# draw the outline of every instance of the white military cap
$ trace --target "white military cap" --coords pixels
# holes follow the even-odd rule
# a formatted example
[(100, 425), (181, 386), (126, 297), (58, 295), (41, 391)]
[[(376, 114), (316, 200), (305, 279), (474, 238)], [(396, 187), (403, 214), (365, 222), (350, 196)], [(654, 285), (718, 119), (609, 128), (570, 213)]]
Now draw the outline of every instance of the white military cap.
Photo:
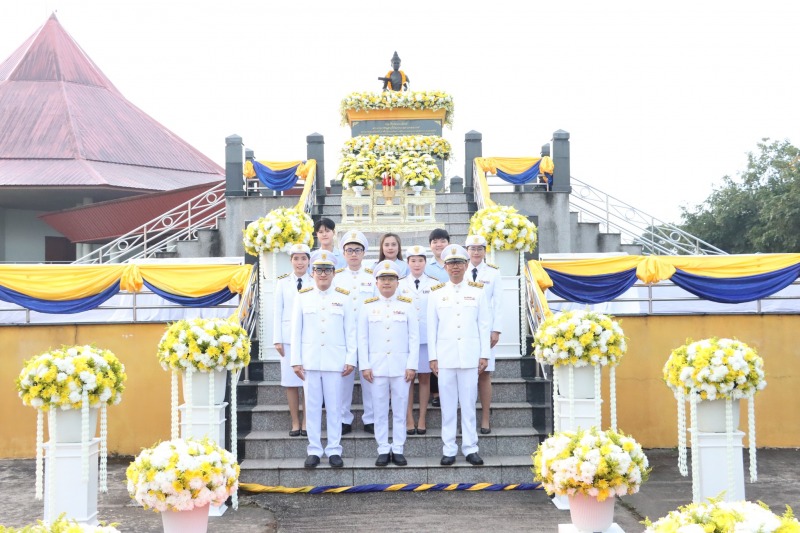
[(427, 258), (427, 250), (424, 246), (416, 245), (411, 245), (406, 248), (405, 253), (406, 259), (413, 256), (421, 256)]
[(441, 256), (445, 263), (459, 261), (467, 262), (469, 258), (467, 251), (463, 247), (456, 244), (451, 244), (443, 249)]
[(311, 252), (309, 246), (301, 243), (292, 244), (288, 252), (290, 257), (295, 254), (305, 254), (311, 257)]
[(482, 246), (486, 247), (487, 243), (486, 239), (481, 235), (473, 234), (475, 235), (470, 235), (466, 237), (465, 247), (474, 246)]
[(351, 243), (355, 243), (359, 244), (363, 247), (365, 251), (368, 249), (368, 241), (366, 237), (363, 232), (357, 231), (347, 231), (342, 237), (340, 246), (343, 252), (346, 245)]
[(399, 267), (394, 261), (388, 260), (384, 260), (376, 263), (372, 268), (374, 277), (377, 278), (384, 276), (391, 276), (400, 277), (399, 271)]
[(317, 266), (329, 266), (335, 268), (336, 262), (334, 254), (332, 252), (325, 250), (316, 250), (311, 256), (311, 263), (312, 267)]

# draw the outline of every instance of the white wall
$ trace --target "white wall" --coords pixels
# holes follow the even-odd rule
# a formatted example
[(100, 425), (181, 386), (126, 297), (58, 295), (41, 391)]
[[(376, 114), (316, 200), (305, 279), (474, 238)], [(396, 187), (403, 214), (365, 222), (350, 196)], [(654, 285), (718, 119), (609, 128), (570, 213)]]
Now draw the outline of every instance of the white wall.
[(45, 261), (45, 236), (53, 236), (62, 237), (62, 235), (36, 217), (44, 212), (38, 211), (7, 209), (1, 209), (0, 214), (2, 218), (0, 222), (0, 260), (8, 262), (18, 262)]

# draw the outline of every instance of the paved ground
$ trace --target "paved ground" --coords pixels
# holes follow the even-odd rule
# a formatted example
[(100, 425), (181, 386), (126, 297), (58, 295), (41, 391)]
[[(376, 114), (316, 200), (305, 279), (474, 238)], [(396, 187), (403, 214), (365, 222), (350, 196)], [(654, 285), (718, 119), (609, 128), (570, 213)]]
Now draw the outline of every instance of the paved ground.
[[(210, 519), (209, 533), (369, 531), (391, 530), (398, 532), (444, 532), (497, 531), (556, 532), (559, 523), (569, 523), (569, 512), (556, 510), (543, 491), (497, 492), (458, 492), (297, 495), (242, 495), (239, 511), (228, 510), (222, 517)], [(646, 516), (655, 519), (691, 500), (691, 483), (677, 473), (677, 452), (673, 450), (648, 450), (647, 454), (653, 467), (651, 477), (638, 494), (617, 501), (615, 520), (626, 533), (640, 532), (644, 528), (639, 522)], [(762, 449), (758, 455), (759, 482), (745, 485), (748, 500), (762, 500), (774, 510), (782, 512), (786, 504), (800, 511), (800, 449)], [(0, 460), (0, 524), (19, 527), (42, 517), (42, 502), (34, 500), (34, 460)], [(162, 531), (160, 515), (141, 509), (127, 497), (124, 472), (129, 459), (120, 458), (109, 463), (109, 493), (99, 498), (100, 519), (119, 522), (121, 531), (146, 533)]]

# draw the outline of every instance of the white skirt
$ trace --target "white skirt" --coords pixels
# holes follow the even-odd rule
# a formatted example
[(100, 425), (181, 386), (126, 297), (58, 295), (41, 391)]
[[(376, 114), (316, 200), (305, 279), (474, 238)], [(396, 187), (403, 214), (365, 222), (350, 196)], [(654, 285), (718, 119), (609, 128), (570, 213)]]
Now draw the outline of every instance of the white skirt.
[(426, 373), (431, 373), (430, 365), (428, 356), (428, 352), (427, 343), (425, 344), (420, 344), (419, 351), (419, 362), (417, 374), (421, 374)]
[(290, 363), (291, 357), (291, 345), (286, 343), (283, 344), (284, 354), (280, 361), (281, 369), (281, 386), (286, 387), (303, 387), (303, 381), (295, 373)]

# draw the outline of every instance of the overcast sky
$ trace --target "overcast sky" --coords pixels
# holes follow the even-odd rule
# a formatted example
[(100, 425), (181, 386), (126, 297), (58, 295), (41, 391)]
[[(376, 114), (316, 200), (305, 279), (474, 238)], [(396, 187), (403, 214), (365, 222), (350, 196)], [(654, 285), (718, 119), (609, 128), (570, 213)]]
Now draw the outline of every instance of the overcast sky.
[(339, 123), (339, 103), (348, 92), (381, 89), (377, 78), (389, 70), (392, 53), (397, 51), (414, 90), (444, 90), (455, 97), (455, 125), (443, 134), (453, 145), (456, 159), (447, 170), (448, 175), (464, 175), (464, 134), (472, 129), (483, 133), (483, 156), (536, 156), (555, 130), (563, 129), (571, 133), (572, 175), (664, 221), (679, 222), (680, 205), (694, 206), (704, 200), (725, 174), (734, 176), (746, 167), (746, 154), (764, 137), (800, 143), (800, 30), (800, 3), (785, 1), (712, 1), (628, 2), (415, 1), (396, 2), (219, 0), (0, 0), (0, 58), (5, 59), (55, 11), (64, 27), (129, 101), (223, 166), (225, 136), (238, 133), (261, 160), (305, 159), (305, 135), (317, 131), (325, 136), (327, 177), (335, 173), (340, 149), (350, 130)]

